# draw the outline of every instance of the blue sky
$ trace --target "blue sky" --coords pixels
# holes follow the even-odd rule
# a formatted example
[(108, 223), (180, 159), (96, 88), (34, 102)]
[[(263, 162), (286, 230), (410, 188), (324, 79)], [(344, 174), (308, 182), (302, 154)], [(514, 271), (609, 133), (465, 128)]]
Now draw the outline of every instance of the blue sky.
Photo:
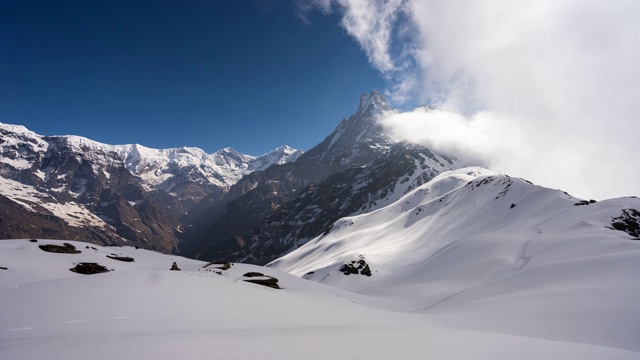
[(341, 119), (356, 111), (361, 92), (385, 88), (385, 81), (369, 64), (365, 54), (358, 45), (339, 25), (340, 16), (311, 13), (308, 23), (301, 21), (291, 0), (176, 1), (0, 1), (0, 122), (21, 124), (42, 135), (74, 134), (111, 144), (134, 143), (157, 148), (194, 146), (212, 152), (229, 145), (244, 153), (257, 155), (283, 144), (307, 150), (328, 135)]
[[(637, 154), (640, 82), (639, 1), (540, 0), (524, 2), (489, 0), (465, 2), (434, 0), (76, 0), (60, 1), (0, 0), (0, 122), (22, 124), (41, 134), (77, 134), (107, 143), (137, 143), (156, 148), (196, 146), (212, 152), (228, 145), (248, 154), (257, 155), (284, 144), (307, 150), (327, 136), (342, 118), (355, 112), (361, 91), (387, 90), (405, 113), (383, 119), (394, 138), (418, 143), (466, 161), (591, 199), (638, 193), (640, 167), (628, 165), (629, 154)], [(407, 111), (419, 103), (434, 104), (446, 112)], [(296, 3), (309, 5), (309, 24), (298, 17)], [(600, 175), (592, 176), (595, 163)]]

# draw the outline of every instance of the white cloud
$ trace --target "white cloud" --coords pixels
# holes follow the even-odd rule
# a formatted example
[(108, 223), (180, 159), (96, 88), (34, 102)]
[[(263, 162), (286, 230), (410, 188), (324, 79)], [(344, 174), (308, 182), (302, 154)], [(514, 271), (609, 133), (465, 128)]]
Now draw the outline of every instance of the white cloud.
[(392, 59), (390, 51), (390, 46), (393, 27), (404, 0), (351, 0), (347, 1), (340, 1), (343, 5), (345, 9), (342, 24), (349, 34), (356, 38), (366, 52), (369, 59), (372, 64), (383, 73), (393, 72), (397, 66)]
[[(399, 74), (406, 74), (409, 69), (408, 59), (415, 53), (408, 47), (411, 43), (403, 44), (394, 40), (414, 35), (406, 31), (406, 23), (397, 20), (406, 14), (408, 0), (310, 0), (298, 2), (301, 18), (306, 20), (308, 13), (315, 8), (324, 13), (330, 13), (335, 10), (341, 11), (342, 15), (341, 25), (359, 44), (366, 54), (371, 64), (388, 79), (402, 83), (406, 78)], [(391, 50), (397, 45), (401, 46), (397, 49)]]
[[(634, 157), (640, 154), (638, 143), (640, 135), (640, 30), (640, 2), (633, 0), (566, 0), (506, 1), (416, 0), (398, 1), (325, 0), (325, 10), (332, 6), (343, 12), (343, 25), (367, 53), (373, 65), (391, 80), (390, 93), (393, 100), (402, 101), (413, 95), (423, 101), (436, 102), (444, 109), (430, 113), (419, 109), (410, 113), (390, 115), (384, 122), (396, 137), (425, 144), (443, 152), (452, 152), (464, 158), (483, 162), (496, 170), (523, 177), (546, 186), (561, 188), (582, 197), (605, 197), (640, 194), (640, 167)], [(407, 63), (407, 57), (418, 67), (419, 73), (399, 66)], [(412, 36), (395, 36), (406, 32), (393, 29), (414, 29)]]

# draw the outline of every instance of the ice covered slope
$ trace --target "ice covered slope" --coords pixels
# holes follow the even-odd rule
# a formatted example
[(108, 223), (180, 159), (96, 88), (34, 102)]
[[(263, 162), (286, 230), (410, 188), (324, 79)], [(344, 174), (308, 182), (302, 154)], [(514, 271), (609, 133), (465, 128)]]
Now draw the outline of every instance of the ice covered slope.
[[(450, 326), (614, 347), (640, 351), (640, 290), (637, 279), (640, 268), (640, 242), (637, 238), (640, 198), (622, 198), (590, 203), (562, 192), (533, 185), (524, 180), (494, 173), (480, 168), (468, 168), (442, 174), (388, 206), (373, 212), (336, 221), (332, 229), (293, 252), (273, 262), (270, 266), (305, 278), (351, 290), (372, 297), (366, 301), (378, 306), (416, 313), (433, 314), (432, 318)], [(372, 276), (361, 275), (370, 271)]]
[[(86, 243), (71, 242), (82, 252), (78, 254), (47, 253), (40, 250), (39, 245), (64, 243), (60, 241), (3, 240), (0, 246), (0, 358), (16, 360), (33, 359), (199, 359), (325, 359), (329, 358), (372, 359), (638, 359), (638, 353), (605, 347), (443, 327), (426, 315), (401, 313), (367, 307), (354, 303), (359, 297), (346, 291), (299, 279), (274, 269), (238, 264), (219, 274), (202, 268), (205, 263), (128, 247), (118, 248), (88, 247)], [(259, 271), (279, 278), (282, 289), (276, 290), (240, 281), (247, 271)], [(115, 270), (104, 274), (82, 275), (68, 271), (76, 262), (96, 262)], [(112, 253), (135, 258), (135, 262), (120, 262), (105, 257)], [(182, 271), (167, 270), (175, 260)]]

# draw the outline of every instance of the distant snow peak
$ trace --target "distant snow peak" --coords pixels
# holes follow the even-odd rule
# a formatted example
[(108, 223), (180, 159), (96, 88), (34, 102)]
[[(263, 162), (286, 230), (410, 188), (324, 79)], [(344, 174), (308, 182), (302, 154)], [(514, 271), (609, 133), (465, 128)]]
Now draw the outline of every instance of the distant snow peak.
[(262, 171), (269, 167), (273, 165), (280, 165), (285, 163), (292, 162), (296, 161), (303, 153), (303, 151), (295, 149), (287, 145), (283, 145), (271, 151), (261, 155), (255, 158), (248, 166), (248, 170), (253, 171)]
[(31, 135), (36, 135), (36, 134), (25, 127), (21, 125), (8, 124), (0, 122), (0, 129), (15, 133), (25, 133)]
[(245, 155), (240, 153), (233, 148), (231, 147), (225, 147), (213, 153), (223, 156), (231, 156), (238, 157), (247, 156), (251, 156), (249, 155)]
[(0, 144), (1, 162), (17, 170), (26, 170), (31, 168), (37, 158), (44, 156), (50, 144), (67, 148), (82, 158), (92, 161), (94, 166), (108, 173), (107, 169), (115, 164), (123, 163), (126, 168), (139, 179), (144, 189), (151, 190), (172, 185), (165, 183), (179, 173), (194, 172), (187, 169), (197, 169), (199, 176), (182, 179), (187, 181), (196, 179), (199, 184), (204, 178), (210, 185), (227, 188), (252, 171), (263, 170), (272, 165), (295, 161), (302, 152), (285, 145), (257, 157), (240, 153), (229, 146), (208, 155), (204, 150), (194, 147), (185, 147), (162, 149), (149, 148), (139, 144), (115, 145), (104, 144), (81, 136), (70, 135), (45, 137), (28, 130), (25, 126), (0, 123), (0, 134), (4, 142)]

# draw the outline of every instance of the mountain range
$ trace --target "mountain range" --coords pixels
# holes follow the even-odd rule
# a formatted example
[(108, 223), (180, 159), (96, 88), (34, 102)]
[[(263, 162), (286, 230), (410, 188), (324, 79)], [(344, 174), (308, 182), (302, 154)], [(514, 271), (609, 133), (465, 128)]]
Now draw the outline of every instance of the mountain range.
[(167, 252), (176, 251), (184, 230), (189, 210), (198, 204), (204, 197), (220, 198), (242, 177), (252, 172), (261, 171), (273, 165), (296, 160), (303, 152), (284, 146), (257, 157), (241, 154), (228, 147), (209, 155), (199, 148), (152, 149), (139, 145), (108, 145), (77, 136), (41, 136), (19, 125), (0, 124), (0, 200), (3, 204), (0, 220), (0, 236), (5, 238), (28, 237), (49, 237), (75, 239), (101, 244), (121, 244), (130, 242), (146, 248)]

